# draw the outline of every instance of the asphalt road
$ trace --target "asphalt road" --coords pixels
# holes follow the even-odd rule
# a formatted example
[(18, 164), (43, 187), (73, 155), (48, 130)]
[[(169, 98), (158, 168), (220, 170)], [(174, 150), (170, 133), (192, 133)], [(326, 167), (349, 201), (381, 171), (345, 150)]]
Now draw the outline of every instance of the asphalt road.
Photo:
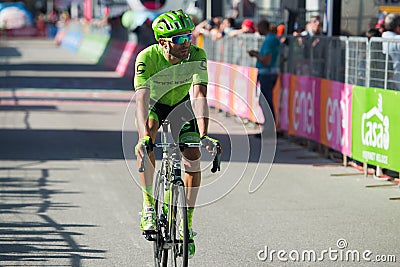
[[(18, 39), (0, 41), (0, 266), (117, 266), (152, 266), (152, 244), (143, 238), (139, 229), (139, 212), (141, 208), (141, 193), (136, 183), (136, 168), (131, 149), (137, 136), (133, 118), (134, 103), (128, 101), (132, 94), (129, 81), (71, 52), (58, 48), (49, 40), (28, 40)], [(236, 119), (213, 111), (211, 115), (212, 121), (210, 134), (221, 139), (224, 145), (224, 154), (221, 172), (212, 176), (204, 160), (203, 186), (199, 197), (200, 207), (195, 210), (194, 229), (199, 234), (196, 238), (196, 255), (190, 262), (190, 266), (398, 266), (400, 259), (400, 244), (398, 236), (398, 225), (400, 221), (399, 202), (388, 199), (399, 196), (399, 189), (388, 182), (370, 176), (366, 177), (355, 169), (343, 167), (284, 138), (277, 140), (276, 155), (273, 145), (259, 142), (254, 136), (255, 130), (248, 126), (244, 126)], [(103, 89), (112, 90), (112, 96), (103, 93)], [(379, 187), (366, 187), (370, 185), (384, 185)], [(377, 261), (394, 261), (398, 263)]]

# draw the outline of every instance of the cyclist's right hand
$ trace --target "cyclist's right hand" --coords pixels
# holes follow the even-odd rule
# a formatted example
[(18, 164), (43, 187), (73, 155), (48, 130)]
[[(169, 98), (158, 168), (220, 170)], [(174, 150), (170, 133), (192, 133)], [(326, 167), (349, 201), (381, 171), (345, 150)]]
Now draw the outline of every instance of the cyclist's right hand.
[(151, 151), (153, 147), (153, 143), (151, 138), (150, 136), (146, 136), (140, 139), (135, 147), (135, 155), (140, 158), (142, 159), (145, 155), (147, 152)]

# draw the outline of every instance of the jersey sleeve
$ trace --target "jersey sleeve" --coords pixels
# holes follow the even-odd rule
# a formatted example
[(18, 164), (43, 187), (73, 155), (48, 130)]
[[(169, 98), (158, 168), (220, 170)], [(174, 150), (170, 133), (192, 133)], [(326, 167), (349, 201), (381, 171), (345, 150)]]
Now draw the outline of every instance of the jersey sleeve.
[(192, 58), (191, 57), (191, 61), (196, 61), (197, 65), (196, 70), (193, 75), (193, 85), (197, 85), (199, 84), (207, 86), (208, 82), (208, 78), (207, 63), (206, 54), (204, 50), (198, 47), (194, 47), (194, 54)]
[(135, 67), (134, 72), (135, 70), (134, 80), (133, 85), (134, 83), (134, 90), (149, 88), (149, 86), (146, 82), (151, 76), (151, 66), (149, 66), (151, 63), (150, 53), (146, 50), (143, 50), (137, 55), (135, 63)]

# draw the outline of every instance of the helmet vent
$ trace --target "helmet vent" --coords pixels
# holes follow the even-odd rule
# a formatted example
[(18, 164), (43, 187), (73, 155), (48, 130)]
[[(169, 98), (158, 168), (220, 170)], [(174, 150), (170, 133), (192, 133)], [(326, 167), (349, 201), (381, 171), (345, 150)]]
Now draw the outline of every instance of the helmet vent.
[(166, 30), (171, 30), (172, 27), (171, 26), (169, 22), (165, 19), (162, 19), (159, 21), (164, 23), (166, 28), (168, 29)]
[(176, 28), (181, 29), (182, 29), (181, 24), (177, 21), (174, 22), (174, 23), (176, 27)]

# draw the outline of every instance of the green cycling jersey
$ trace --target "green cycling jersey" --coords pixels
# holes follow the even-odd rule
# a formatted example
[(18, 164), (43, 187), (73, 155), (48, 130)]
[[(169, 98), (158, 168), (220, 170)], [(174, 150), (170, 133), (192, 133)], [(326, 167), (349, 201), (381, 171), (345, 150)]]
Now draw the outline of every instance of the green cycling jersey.
[(135, 90), (146, 88), (150, 90), (150, 98), (154, 101), (165, 105), (172, 106), (180, 102), (188, 94), (192, 84), (194, 85), (199, 84), (207, 85), (208, 81), (206, 54), (204, 50), (191, 44), (188, 58), (174, 65), (169, 62), (165, 56), (163, 48), (158, 44), (154, 44), (141, 51), (136, 58), (135, 67), (134, 86)]

